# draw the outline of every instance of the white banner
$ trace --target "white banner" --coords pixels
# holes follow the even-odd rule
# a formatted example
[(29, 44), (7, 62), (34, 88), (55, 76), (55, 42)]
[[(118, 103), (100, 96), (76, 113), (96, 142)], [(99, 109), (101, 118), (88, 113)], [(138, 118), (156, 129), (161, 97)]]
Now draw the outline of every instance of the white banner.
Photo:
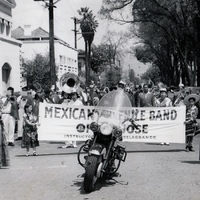
[[(181, 143), (185, 143), (185, 127), (184, 123), (185, 119), (185, 105), (180, 107), (154, 107), (132, 108), (127, 111), (127, 108), (123, 108), (124, 113), (129, 114), (133, 113), (134, 118), (135, 122), (139, 125), (139, 130), (134, 129), (130, 126), (125, 127), (125, 133), (123, 133), (123, 141), (132, 142), (158, 142)], [(84, 141), (90, 138), (93, 134), (89, 127), (92, 120), (88, 115), (90, 113), (95, 109), (91, 106), (72, 106), (68, 107), (63, 104), (54, 104), (40, 103), (39, 112), (39, 119), (40, 125), (38, 128), (38, 136), (39, 140), (52, 141), (67, 141), (69, 140)]]

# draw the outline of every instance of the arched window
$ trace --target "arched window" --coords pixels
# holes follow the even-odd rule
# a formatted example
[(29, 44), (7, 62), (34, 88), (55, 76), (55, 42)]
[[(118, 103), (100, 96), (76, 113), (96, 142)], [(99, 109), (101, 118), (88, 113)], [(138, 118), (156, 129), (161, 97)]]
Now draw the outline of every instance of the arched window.
[(10, 86), (10, 73), (12, 68), (11, 67), (8, 63), (4, 63), (4, 65), (2, 67), (2, 91), (6, 91), (8, 89), (6, 88)]

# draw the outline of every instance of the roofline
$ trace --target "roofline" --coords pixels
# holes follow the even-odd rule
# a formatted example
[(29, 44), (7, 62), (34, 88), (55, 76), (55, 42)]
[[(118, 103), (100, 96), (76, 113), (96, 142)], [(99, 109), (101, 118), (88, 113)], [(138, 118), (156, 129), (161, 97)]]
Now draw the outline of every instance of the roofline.
[(18, 41), (20, 40), (12, 39), (13, 38), (9, 39), (11, 38), (7, 39), (2, 37), (0, 37), (0, 41), (6, 42), (12, 44), (16, 45), (20, 47), (22, 46), (22, 42)]
[(10, 6), (11, 8), (15, 8), (16, 6), (16, 2), (14, 0), (15, 4), (13, 4), (9, 2), (4, 0), (0, 0), (3, 4)]
[(59, 43), (65, 45), (63, 46), (67, 46), (67, 47), (72, 49), (73, 50), (77, 51), (78, 53), (78, 49), (71, 47), (69, 44), (62, 40), (58, 40)]
[[(76, 51), (78, 51), (78, 49), (72, 47), (66, 42), (55, 35), (54, 34), (54, 39), (57, 39), (54, 41), (58, 41), (59, 43), (64, 45)], [(24, 36), (26, 35), (23, 36), (16, 39), (24, 42), (28, 40), (21, 40), (24, 39), (38, 38), (38, 37), (28, 36)], [(45, 33), (49, 34), (49, 32), (45, 30), (41, 27), (39, 27), (37, 28), (32, 31), (31, 32), (31, 33), (37, 29), (42, 29)], [(24, 32), (24, 29), (20, 26), (16, 29), (21, 28)], [(47, 38), (45, 37), (40, 37), (41, 38)], [(13, 30), (14, 31), (17, 29)]]
[[(21, 41), (23, 45), (24, 42), (24, 44), (31, 43), (48, 43), (49, 45), (49, 40), (23, 40), (17, 39), (17, 41)], [(78, 52), (78, 50), (72, 47), (67, 43), (64, 42), (60, 40), (55, 40), (54, 43), (59, 43), (69, 48)]]

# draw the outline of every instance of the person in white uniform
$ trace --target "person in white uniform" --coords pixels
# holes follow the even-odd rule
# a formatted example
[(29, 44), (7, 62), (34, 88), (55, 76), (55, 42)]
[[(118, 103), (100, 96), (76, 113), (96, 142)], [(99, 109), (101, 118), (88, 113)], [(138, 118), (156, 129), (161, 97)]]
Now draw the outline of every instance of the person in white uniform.
[[(167, 89), (165, 88), (160, 88), (160, 97), (157, 99), (156, 100), (155, 105), (156, 103), (156, 107), (170, 107), (172, 106), (172, 102), (170, 98), (167, 97)], [(162, 142), (161, 145), (169, 145), (169, 142)]]
[[(71, 95), (71, 100), (68, 104), (70, 107), (70, 105), (77, 106), (83, 106), (83, 103), (79, 97), (78, 93), (76, 92), (72, 92)], [(66, 142), (64, 146), (61, 147), (63, 148), (77, 148), (77, 146), (76, 141), (70, 141)]]

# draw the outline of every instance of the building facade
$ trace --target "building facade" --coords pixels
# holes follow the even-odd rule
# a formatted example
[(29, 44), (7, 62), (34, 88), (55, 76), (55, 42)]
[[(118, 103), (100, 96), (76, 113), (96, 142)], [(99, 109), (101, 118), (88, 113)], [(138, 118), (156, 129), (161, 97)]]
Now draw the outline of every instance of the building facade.
[(16, 91), (20, 91), (20, 48), (22, 44), (21, 42), (15, 39), (11, 38), (12, 18), (12, 9), (14, 9), (17, 3), (13, 0), (0, 0), (0, 68), (0, 95), (5, 95), (6, 91), (9, 86), (13, 87)]
[[(22, 56), (23, 60), (31, 60), (37, 55), (35, 54), (40, 54), (45, 55), (49, 53), (49, 33), (40, 27), (34, 30), (31, 30), (31, 26), (29, 25), (25, 25), (24, 28), (20, 27), (12, 31), (12, 37), (22, 42), (22, 48), (21, 46)], [(54, 37), (54, 47), (55, 57), (56, 73), (58, 80), (59, 80), (62, 75), (67, 72), (70, 72), (75, 74), (78, 75), (78, 50), (77, 50), (73, 48), (68, 44), (64, 41), (55, 36)], [(21, 82), (23, 82), (24, 81), (22, 77), (21, 78)], [(59, 82), (57, 85), (59, 86)]]

